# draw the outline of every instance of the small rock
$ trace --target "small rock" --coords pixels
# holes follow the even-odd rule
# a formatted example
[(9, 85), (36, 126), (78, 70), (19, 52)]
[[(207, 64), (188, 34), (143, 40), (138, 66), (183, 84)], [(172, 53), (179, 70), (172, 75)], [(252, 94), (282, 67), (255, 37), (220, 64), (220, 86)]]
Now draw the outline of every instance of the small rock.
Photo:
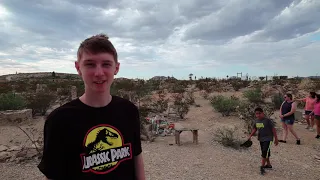
[(8, 148), (8, 147), (4, 145), (0, 145), (0, 152), (6, 151)]
[(318, 160), (320, 160), (320, 157), (316, 155), (314, 155), (314, 158)]
[(33, 145), (32, 143), (31, 148), (35, 149), (40, 147), (41, 146), (37, 143), (34, 144)]
[(27, 155), (27, 151), (19, 151), (16, 153), (16, 157), (25, 157)]
[(306, 169), (310, 168), (311, 167), (305, 164), (302, 166)]
[(8, 152), (15, 151), (21, 151), (22, 148), (19, 146), (12, 146), (7, 150)]
[(0, 162), (5, 162), (6, 160), (10, 158), (10, 153), (8, 152), (0, 152)]

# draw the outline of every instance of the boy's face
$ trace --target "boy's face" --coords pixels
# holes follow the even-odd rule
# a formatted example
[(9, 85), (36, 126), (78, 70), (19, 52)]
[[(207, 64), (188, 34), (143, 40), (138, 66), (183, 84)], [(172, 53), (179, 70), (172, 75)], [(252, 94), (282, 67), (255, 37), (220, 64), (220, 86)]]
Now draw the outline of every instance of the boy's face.
[(114, 79), (114, 75), (118, 74), (120, 64), (115, 62), (113, 55), (109, 53), (103, 53), (93, 54), (85, 52), (83, 52), (80, 60), (75, 62), (75, 66), (78, 72), (78, 73), (82, 78), (84, 82), (85, 86), (85, 90), (90, 92), (99, 93), (110, 92), (110, 87)]
[(264, 117), (264, 113), (259, 111), (256, 111), (255, 114), (256, 118), (259, 119), (263, 119)]

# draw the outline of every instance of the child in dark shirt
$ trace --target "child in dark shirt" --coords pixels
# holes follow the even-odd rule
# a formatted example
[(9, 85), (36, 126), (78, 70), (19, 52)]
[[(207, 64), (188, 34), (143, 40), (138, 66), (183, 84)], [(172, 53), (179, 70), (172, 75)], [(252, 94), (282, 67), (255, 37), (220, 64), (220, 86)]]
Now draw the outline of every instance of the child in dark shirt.
[(265, 172), (264, 168), (272, 168), (269, 158), (270, 158), (270, 148), (273, 141), (274, 139), (276, 147), (278, 144), (278, 140), (276, 131), (273, 123), (270, 119), (266, 118), (262, 109), (263, 108), (256, 108), (255, 111), (255, 115), (257, 119), (255, 122), (255, 125), (253, 130), (249, 137), (249, 141), (253, 135), (258, 131), (258, 140), (260, 141), (260, 145), (262, 153), (261, 156), (262, 156), (262, 160), (260, 169), (260, 173), (263, 175)]

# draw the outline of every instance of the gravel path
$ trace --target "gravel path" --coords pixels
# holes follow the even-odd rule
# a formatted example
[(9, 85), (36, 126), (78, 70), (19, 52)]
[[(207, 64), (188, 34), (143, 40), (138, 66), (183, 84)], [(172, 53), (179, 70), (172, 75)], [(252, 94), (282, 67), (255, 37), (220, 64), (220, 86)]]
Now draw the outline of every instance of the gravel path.
[[(231, 125), (240, 127), (241, 123), (237, 120), (232, 118), (221, 118), (220, 115), (213, 112), (207, 101), (201, 98), (197, 98), (196, 101), (201, 107), (192, 107), (185, 121), (180, 123), (186, 126), (195, 126), (199, 127), (199, 145), (192, 144), (192, 134), (187, 132), (181, 134), (182, 146), (171, 145), (174, 141), (174, 136), (158, 137), (154, 143), (143, 142), (143, 152), (147, 179), (152, 180), (180, 180), (184, 179), (191, 180), (210, 180), (217, 179), (222, 180), (226, 179), (247, 180), (265, 179), (272, 180), (293, 180), (297, 179), (320, 180), (320, 162), (313, 157), (320, 153), (320, 142), (314, 138), (314, 132), (307, 132), (302, 125), (296, 125), (297, 132), (302, 136), (302, 145), (296, 146), (292, 137), (290, 134), (287, 144), (281, 144), (277, 147), (273, 146), (271, 150), (271, 162), (274, 168), (273, 170), (268, 170), (264, 176), (259, 175), (260, 157), (260, 148), (257, 140), (253, 137), (253, 146), (245, 150), (236, 150), (224, 147), (212, 141), (212, 133), (214, 129), (223, 125)], [(0, 163), (0, 180), (29, 180), (42, 179), (43, 177), (36, 167), (37, 163), (33, 162), (28, 164)], [(1, 135), (8, 133), (0, 130), (0, 136)]]

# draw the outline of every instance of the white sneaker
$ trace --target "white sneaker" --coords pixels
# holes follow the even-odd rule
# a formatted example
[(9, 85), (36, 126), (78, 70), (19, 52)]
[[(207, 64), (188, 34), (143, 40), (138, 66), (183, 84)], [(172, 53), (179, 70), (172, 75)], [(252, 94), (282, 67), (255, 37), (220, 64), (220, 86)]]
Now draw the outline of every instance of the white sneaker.
[(315, 130), (311, 127), (310, 126), (309, 131), (313, 132)]

